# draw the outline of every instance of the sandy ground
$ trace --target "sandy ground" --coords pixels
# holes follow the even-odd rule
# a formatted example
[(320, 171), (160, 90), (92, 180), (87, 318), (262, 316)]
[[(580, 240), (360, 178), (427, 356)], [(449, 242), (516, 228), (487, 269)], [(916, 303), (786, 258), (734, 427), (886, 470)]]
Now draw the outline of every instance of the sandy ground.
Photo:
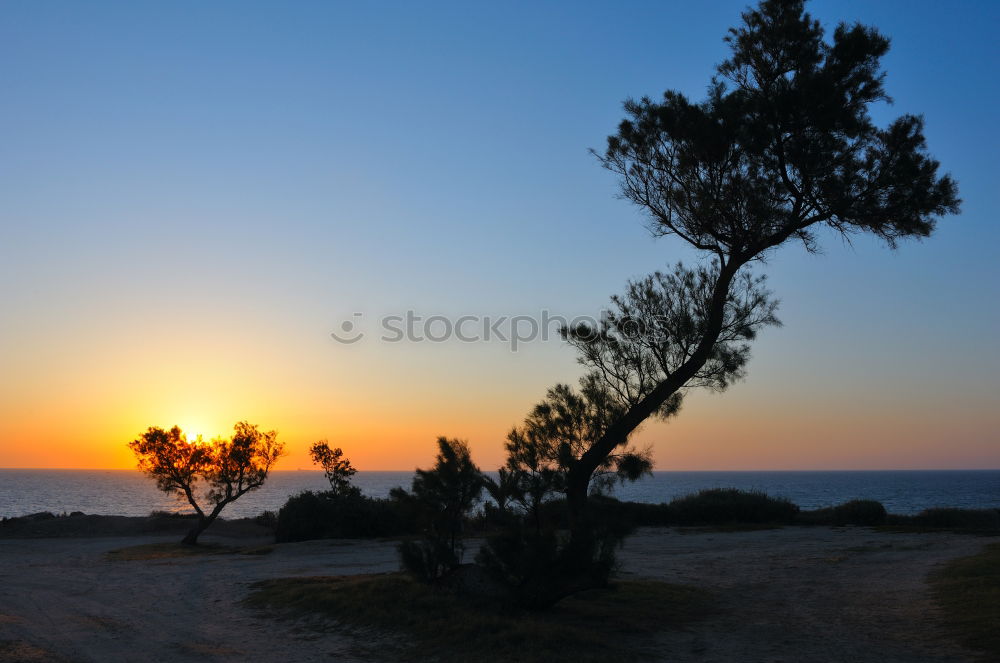
[(629, 539), (621, 557), (624, 576), (659, 578), (671, 582), (711, 587), (721, 602), (723, 614), (661, 637), (665, 660), (789, 663), (828, 662), (913, 663), (974, 660), (972, 654), (956, 645), (945, 633), (925, 582), (928, 573), (944, 561), (977, 553), (991, 539), (947, 533), (903, 534), (877, 532), (866, 528), (823, 528), (790, 528), (752, 532), (664, 535), (663, 530), (645, 529)]
[[(890, 534), (862, 528), (792, 528), (733, 533), (685, 533), (653, 528), (638, 530), (621, 553), (623, 576), (654, 578), (712, 588), (722, 609), (718, 615), (661, 636), (662, 661), (796, 662), (825, 661), (891, 662), (966, 661), (972, 658), (943, 633), (925, 583), (926, 574), (944, 560), (976, 553), (989, 539), (951, 534)], [(106, 557), (108, 550), (177, 538), (147, 535), (111, 538), (0, 539), (0, 661), (302, 661), (359, 660), (354, 638), (333, 629), (321, 633), (302, 624), (274, 621), (240, 605), (252, 582), (273, 577), (348, 574), (397, 570), (398, 562), (393, 543), (373, 541), (321, 541), (279, 545), (268, 555), (218, 555), (143, 561), (113, 561)], [(268, 542), (205, 536), (205, 542), (251, 544)]]

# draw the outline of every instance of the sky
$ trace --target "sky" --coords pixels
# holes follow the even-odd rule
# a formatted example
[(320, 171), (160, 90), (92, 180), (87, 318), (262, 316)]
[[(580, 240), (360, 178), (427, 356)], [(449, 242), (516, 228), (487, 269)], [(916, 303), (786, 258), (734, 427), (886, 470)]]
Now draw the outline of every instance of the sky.
[[(431, 464), (437, 435), (467, 439), (484, 470), (502, 464), (504, 435), (555, 382), (574, 383), (582, 373), (572, 350), (555, 337), (524, 342), (383, 341), (384, 316), (552, 316), (597, 315), (628, 280), (696, 257), (674, 238), (651, 238), (640, 211), (616, 197), (617, 182), (592, 156), (623, 117), (622, 101), (674, 88), (698, 100), (728, 48), (721, 39), (747, 3), (723, 2), (369, 2), (5, 2), (0, 11), (0, 467), (134, 468), (126, 443), (150, 426), (180, 425), (188, 433), (225, 436), (239, 419), (278, 431), (288, 450), (278, 469), (309, 469), (308, 444), (326, 438), (363, 470), (406, 470)], [(892, 251), (874, 239), (823, 235), (820, 256), (788, 244), (763, 264), (783, 322), (756, 340), (747, 378), (722, 394), (690, 393), (678, 418), (645, 426), (634, 440), (653, 445), (658, 470), (1000, 468), (1000, 314), (997, 108), (1000, 103), (1000, 53), (995, 46), (1000, 4), (987, 1), (816, 1), (808, 9), (830, 29), (840, 21), (873, 24), (893, 40), (884, 62), (892, 104), (872, 109), (881, 124), (902, 113), (923, 113), (930, 151), (959, 182), (963, 213), (943, 220), (933, 237)], [(339, 343), (346, 321), (357, 343)]]

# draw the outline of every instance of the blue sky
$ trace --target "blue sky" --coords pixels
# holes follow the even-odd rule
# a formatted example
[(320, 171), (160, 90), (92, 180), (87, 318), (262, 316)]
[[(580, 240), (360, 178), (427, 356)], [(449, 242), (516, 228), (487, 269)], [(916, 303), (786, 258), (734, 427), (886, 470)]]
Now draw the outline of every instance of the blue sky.
[[(503, 421), (515, 423), (548, 385), (577, 376), (572, 352), (555, 341), (512, 354), (501, 346), (336, 347), (326, 334), (355, 310), (369, 317), (414, 308), (429, 314), (594, 313), (629, 279), (693, 256), (675, 240), (650, 238), (638, 211), (615, 197), (616, 182), (588, 153), (616, 129), (623, 99), (678, 89), (698, 99), (727, 50), (721, 39), (746, 2), (502, 3), (12, 2), (0, 7), (0, 291), (4, 413), (73, 417), (57, 403), (78, 401), (95, 371), (130, 392), (181, 364), (192, 384), (225, 386), (239, 364), (243, 381), (299, 385), (334, 401), (353, 383), (352, 398), (410, 416), (410, 390), (430, 391), (441, 403), (419, 411), (440, 422), (441, 433), (468, 438), (489, 459), (498, 458)], [(909, 413), (975, 423), (959, 443), (925, 440), (919, 465), (940, 466), (953, 450), (957, 466), (1000, 465), (996, 434), (1000, 365), (995, 340), (998, 325), (997, 132), (1000, 5), (992, 2), (812, 2), (808, 9), (829, 27), (842, 20), (872, 23), (893, 39), (884, 62), (894, 106), (875, 109), (881, 121), (903, 112), (924, 113), (930, 150), (959, 181), (964, 214), (946, 219), (932, 239), (891, 252), (870, 239), (826, 237), (819, 257), (788, 245), (766, 265), (785, 326), (760, 338), (747, 382), (726, 395), (692, 398), (693, 419), (763, 412), (778, 419), (783, 407), (848, 419), (883, 416), (876, 430), (912, 434), (891, 422)], [(308, 435), (336, 428), (361, 405), (318, 415), (310, 397), (274, 414), (284, 428)], [(894, 465), (879, 456), (833, 456), (821, 462), (807, 454), (791, 465)], [(34, 436), (58, 439), (61, 429), (0, 428), (0, 445)], [(649, 441), (670, 449), (671, 429), (653, 426)], [(456, 405), (490, 423), (477, 426), (451, 417)], [(126, 407), (123, 394), (108, 387), (106, 407)], [(149, 357), (145, 375), (121, 367)], [(709, 433), (682, 429), (690, 438), (711, 442)], [(663, 470), (683, 462), (662, 451)]]

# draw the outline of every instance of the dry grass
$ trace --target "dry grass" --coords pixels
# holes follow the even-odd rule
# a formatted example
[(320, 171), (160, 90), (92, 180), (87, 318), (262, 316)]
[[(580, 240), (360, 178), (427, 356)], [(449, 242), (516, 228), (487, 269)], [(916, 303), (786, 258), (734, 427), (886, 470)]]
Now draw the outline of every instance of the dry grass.
[(183, 643), (178, 645), (178, 649), (182, 652), (195, 655), (202, 658), (231, 657), (247, 657), (247, 652), (237, 649), (210, 643)]
[(930, 578), (936, 600), (943, 609), (948, 626), (969, 647), (983, 653), (983, 660), (994, 661), (1000, 660), (1000, 542), (986, 546), (980, 554), (951, 561)]
[(787, 525), (778, 523), (732, 523), (732, 524), (697, 526), (676, 527), (675, 531), (680, 534), (730, 533), (735, 533), (759, 531), (783, 529)]
[(53, 655), (48, 651), (21, 640), (0, 640), (0, 663), (55, 663), (64, 660)]
[(616, 660), (625, 657), (648, 657), (655, 644), (656, 634), (710, 614), (713, 600), (704, 590), (652, 581), (620, 582), (609, 588), (585, 592), (565, 600), (547, 612), (523, 612), (483, 600), (473, 601), (414, 581), (400, 573), (364, 576), (289, 578), (258, 582), (247, 602), (255, 607), (272, 609), (283, 616), (319, 615), (356, 631), (384, 633), (379, 651), (384, 656), (386, 643), (407, 643), (393, 646), (402, 659), (415, 660), (505, 662), (509, 661), (554, 663)]
[(223, 554), (237, 554), (258, 555), (273, 553), (273, 546), (262, 546), (247, 548), (228, 546), (216, 544), (202, 544), (194, 546), (172, 542), (168, 543), (156, 543), (133, 546), (109, 551), (106, 555), (110, 561), (138, 561), (170, 559)]

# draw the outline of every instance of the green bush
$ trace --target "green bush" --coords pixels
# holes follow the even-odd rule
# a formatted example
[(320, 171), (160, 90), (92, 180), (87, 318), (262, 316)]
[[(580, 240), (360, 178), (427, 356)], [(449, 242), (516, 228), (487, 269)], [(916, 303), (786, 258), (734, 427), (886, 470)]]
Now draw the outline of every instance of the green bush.
[(449, 571), (459, 566), (459, 557), (463, 548), (459, 547), (454, 548), (445, 540), (439, 537), (424, 537), (417, 540), (410, 540), (402, 541), (398, 547), (402, 568), (419, 581), (429, 583), (437, 582)]
[(630, 524), (637, 527), (641, 526), (654, 527), (675, 525), (673, 511), (670, 504), (663, 503), (655, 504), (631, 502), (625, 502), (620, 517), (627, 519)]
[(876, 526), (886, 523), (888, 515), (884, 507), (879, 501), (865, 499), (856, 499), (835, 506), (801, 512), (797, 519), (798, 524), (812, 525), (845, 526), (845, 525)]
[(727, 489), (706, 489), (697, 493), (674, 499), (667, 505), (663, 515), (665, 520), (674, 525), (721, 525), (739, 523), (791, 523), (795, 518), (800, 508), (785, 498), (776, 498), (759, 491), (748, 491), (731, 488)]
[(670, 526), (678, 524), (671, 504), (661, 503), (657, 504), (620, 501), (613, 497), (601, 495), (592, 495), (588, 502), (588, 507), (602, 522), (617, 522), (628, 528), (647, 526)]
[(1000, 509), (986, 509), (936, 508), (927, 509), (915, 515), (888, 514), (881, 503), (873, 500), (854, 500), (839, 505), (800, 513), (797, 522), (806, 525), (857, 525), (872, 526), (885, 525), (896, 527), (969, 531), (1000, 531)]
[[(777, 524), (794, 522), (800, 508), (785, 498), (774, 498), (762, 492), (733, 489), (707, 489), (695, 494), (679, 497), (668, 503), (655, 504), (635, 502), (624, 502), (608, 496), (592, 495), (588, 502), (588, 510), (597, 521), (605, 523), (616, 523), (623, 528), (669, 526), (692, 526), (746, 524)], [(552, 500), (545, 503), (543, 510), (547, 519), (561, 518), (565, 510), (565, 500)], [(563, 519), (559, 521), (559, 527), (566, 527), (568, 523)]]
[(874, 526), (884, 524), (889, 517), (881, 503), (873, 500), (864, 500), (856, 499), (835, 506), (799, 512), (795, 523), (802, 525), (837, 526), (855, 525), (866, 526)]
[(277, 514), (273, 511), (269, 510), (265, 510), (252, 519), (254, 523), (267, 528), (273, 531), (277, 528)]
[(511, 513), (508, 525), (488, 538), (476, 558), (476, 563), (486, 569), (492, 580), (505, 589), (505, 598), (521, 608), (536, 609), (549, 607), (565, 597), (586, 589), (606, 586), (616, 567), (616, 551), (634, 527), (630, 509), (635, 505), (604, 496), (591, 496), (588, 502), (586, 534), (572, 543), (568, 531), (566, 499), (546, 500), (537, 511)]
[(1000, 530), (1000, 510), (992, 509), (931, 508), (927, 509), (912, 517), (911, 523), (921, 527), (948, 529), (979, 530)]
[(416, 524), (406, 505), (393, 500), (372, 498), (360, 495), (337, 495), (331, 492), (319, 492), (307, 491), (290, 498), (278, 513), (275, 528), (276, 542), (287, 542), (329, 538), (356, 538), (405, 535), (416, 532)]
[(538, 529), (525, 520), (489, 537), (476, 558), (476, 562), (485, 569), (491, 578), (506, 590), (509, 600), (519, 607), (531, 609), (547, 608), (564, 598), (583, 590), (606, 586), (616, 567), (615, 551), (621, 544), (628, 532), (624, 524), (601, 522), (596, 514), (591, 513), (592, 527), (587, 540), (573, 546), (566, 535), (549, 526)]
[(884, 524), (887, 514), (886, 510), (880, 502), (868, 499), (856, 499), (833, 507), (833, 517), (836, 525), (845, 525), (850, 524), (854, 525), (871, 526)]

